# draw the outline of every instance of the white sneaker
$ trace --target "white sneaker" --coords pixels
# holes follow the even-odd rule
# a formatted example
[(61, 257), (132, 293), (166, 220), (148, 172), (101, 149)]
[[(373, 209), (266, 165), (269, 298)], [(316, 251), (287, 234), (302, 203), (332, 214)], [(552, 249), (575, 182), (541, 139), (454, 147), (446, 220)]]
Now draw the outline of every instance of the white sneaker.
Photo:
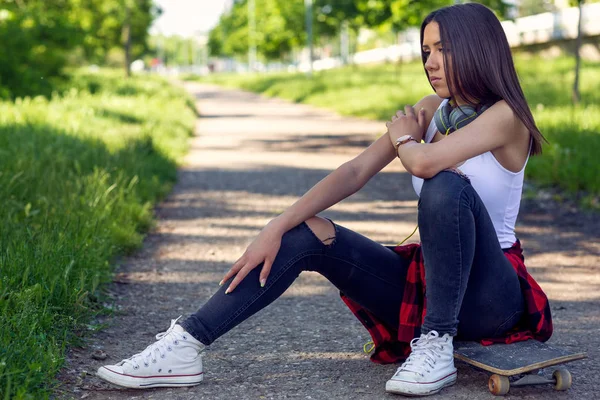
[(452, 337), (447, 334), (441, 337), (435, 330), (411, 340), (411, 353), (404, 363), (399, 367), (394, 375), (386, 384), (386, 392), (414, 396), (422, 396), (437, 393), (444, 387), (453, 385), (457, 378), (457, 372), (454, 363)]
[(97, 376), (111, 383), (128, 388), (172, 387), (193, 386), (199, 384), (203, 379), (203, 370), (201, 352), (205, 348), (203, 344), (194, 338), (179, 325), (176, 325), (178, 318), (171, 321), (170, 329), (155, 336), (159, 340), (148, 347), (143, 351), (114, 365), (106, 365), (98, 369)]

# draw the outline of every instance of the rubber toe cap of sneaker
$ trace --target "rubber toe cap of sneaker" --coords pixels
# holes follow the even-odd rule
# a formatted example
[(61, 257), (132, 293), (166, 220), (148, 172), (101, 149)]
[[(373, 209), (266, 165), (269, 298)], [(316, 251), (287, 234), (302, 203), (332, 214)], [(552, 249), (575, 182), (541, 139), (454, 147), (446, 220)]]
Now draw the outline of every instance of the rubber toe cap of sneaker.
[(98, 375), (116, 374), (125, 374), (124, 370), (121, 366), (115, 365), (107, 365), (99, 368), (97, 372), (97, 376)]

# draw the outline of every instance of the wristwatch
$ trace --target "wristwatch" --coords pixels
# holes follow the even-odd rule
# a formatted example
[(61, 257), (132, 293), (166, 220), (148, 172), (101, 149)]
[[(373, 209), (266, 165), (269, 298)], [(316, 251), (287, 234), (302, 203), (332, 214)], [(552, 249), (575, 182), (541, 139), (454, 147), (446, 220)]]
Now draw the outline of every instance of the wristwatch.
[(402, 145), (412, 140), (413, 141), (417, 142), (417, 140), (413, 137), (410, 135), (404, 135), (396, 139), (394, 146), (396, 150)]

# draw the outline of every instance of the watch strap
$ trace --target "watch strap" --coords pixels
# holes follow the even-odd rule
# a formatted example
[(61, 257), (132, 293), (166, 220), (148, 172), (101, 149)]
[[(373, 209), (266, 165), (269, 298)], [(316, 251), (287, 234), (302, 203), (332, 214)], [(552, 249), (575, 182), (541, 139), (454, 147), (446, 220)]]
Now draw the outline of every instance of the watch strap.
[(404, 135), (406, 136), (402, 136), (396, 139), (395, 145), (396, 149), (397, 149), (402, 145), (412, 140), (413, 141), (417, 142), (417, 140), (413, 137), (409, 135)]

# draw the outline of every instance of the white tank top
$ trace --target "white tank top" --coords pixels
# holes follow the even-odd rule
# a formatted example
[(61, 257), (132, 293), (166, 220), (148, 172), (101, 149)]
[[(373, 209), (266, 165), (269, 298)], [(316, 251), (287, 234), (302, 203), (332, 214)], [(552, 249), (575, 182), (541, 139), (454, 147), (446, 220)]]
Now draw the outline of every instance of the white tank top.
[[(516, 240), (514, 231), (521, 200), (525, 167), (529, 157), (520, 171), (515, 173), (506, 169), (496, 160), (491, 151), (484, 153), (469, 159), (458, 168), (470, 179), (472, 185), (482, 200), (492, 220), (501, 248), (510, 248)], [(433, 118), (424, 137), (425, 142), (430, 143), (437, 131)], [(419, 197), (423, 182), (423, 179), (413, 176), (412, 181), (415, 192)], [(439, 107), (441, 107), (449, 100), (444, 100)]]

